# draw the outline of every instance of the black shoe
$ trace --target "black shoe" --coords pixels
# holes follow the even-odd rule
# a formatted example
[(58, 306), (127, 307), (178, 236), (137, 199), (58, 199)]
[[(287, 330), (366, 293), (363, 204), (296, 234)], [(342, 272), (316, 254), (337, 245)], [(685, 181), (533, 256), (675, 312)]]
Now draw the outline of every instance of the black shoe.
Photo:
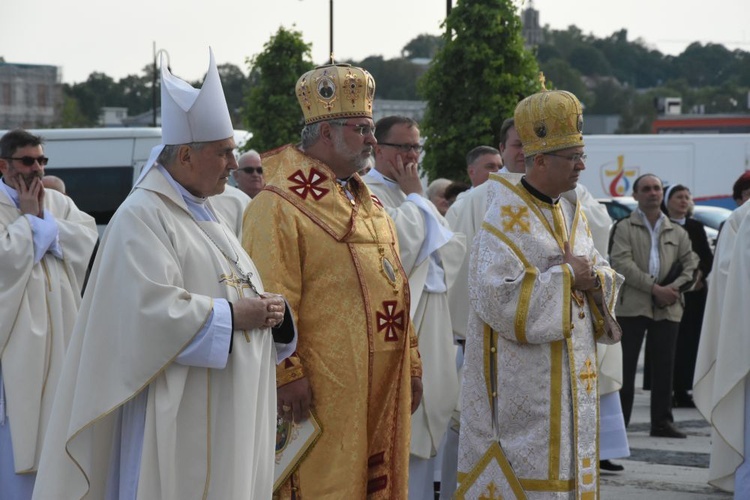
[(650, 433), (651, 438), (652, 437), (683, 438), (688, 436), (674, 427), (672, 423), (666, 423), (658, 426), (652, 426)]
[(696, 407), (693, 399), (691, 395), (687, 393), (675, 393), (673, 400), (673, 408), (694, 408)]
[(600, 460), (599, 465), (600, 469), (603, 470), (615, 472), (619, 472), (624, 470), (624, 466), (614, 463), (609, 460)]

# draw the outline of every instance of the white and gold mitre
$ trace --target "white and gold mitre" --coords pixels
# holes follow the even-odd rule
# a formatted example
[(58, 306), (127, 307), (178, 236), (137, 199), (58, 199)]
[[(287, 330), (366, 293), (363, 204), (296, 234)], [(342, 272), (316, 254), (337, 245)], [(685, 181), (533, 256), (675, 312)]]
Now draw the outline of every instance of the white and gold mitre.
[(561, 90), (547, 91), (542, 80), (543, 90), (524, 99), (517, 106), (514, 113), (515, 128), (523, 145), (524, 156), (528, 157), (543, 153), (584, 145), (582, 130), (583, 126), (582, 105), (574, 94)]
[(312, 124), (320, 121), (345, 118), (362, 117), (372, 118), (372, 113), (375, 89), (375, 82), (372, 76), (364, 69), (346, 64), (331, 64), (317, 67), (301, 76), (296, 85), (296, 94), (305, 118), (305, 124)]

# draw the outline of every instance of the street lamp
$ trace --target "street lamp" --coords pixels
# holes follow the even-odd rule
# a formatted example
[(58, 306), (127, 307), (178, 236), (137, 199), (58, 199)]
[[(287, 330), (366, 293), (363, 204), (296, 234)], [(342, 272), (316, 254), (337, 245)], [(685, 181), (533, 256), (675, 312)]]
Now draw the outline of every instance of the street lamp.
[(334, 27), (333, 18), (333, 4), (334, 4), (333, 0), (329, 0), (329, 46), (330, 44), (329, 56), (332, 63), (333, 61), (334, 46), (333, 37), (333, 25)]
[(334, 24), (333, 19), (333, 0), (330, 0), (329, 17), (329, 34), (330, 48), (329, 55), (330, 53), (331, 62), (333, 62), (334, 47), (333, 28)]
[(156, 50), (156, 44), (154, 40), (153, 45), (153, 66), (152, 97), (152, 126), (155, 127), (157, 126), (157, 117), (156, 113), (157, 105), (156, 89), (157, 77), (157, 57), (162, 53), (166, 54), (168, 66), (168, 68), (171, 66), (170, 57), (168, 52), (164, 49)]

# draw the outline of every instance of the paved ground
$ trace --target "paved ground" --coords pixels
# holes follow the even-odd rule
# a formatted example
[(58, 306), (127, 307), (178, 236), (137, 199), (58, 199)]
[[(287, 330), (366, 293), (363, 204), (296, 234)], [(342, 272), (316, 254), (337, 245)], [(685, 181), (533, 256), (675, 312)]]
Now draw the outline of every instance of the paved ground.
[[(628, 434), (631, 456), (626, 459), (613, 460), (625, 466), (625, 471), (617, 473), (603, 472), (601, 478), (601, 500), (640, 500), (644, 499), (665, 500), (700, 500), (731, 499), (732, 495), (714, 488), (707, 484), (707, 471), (709, 463), (710, 428), (696, 409), (674, 409), (675, 425), (688, 435), (687, 439), (655, 438), (650, 437), (649, 400), (650, 392), (637, 389)], [(642, 387), (640, 372), (636, 381), (636, 387)]]

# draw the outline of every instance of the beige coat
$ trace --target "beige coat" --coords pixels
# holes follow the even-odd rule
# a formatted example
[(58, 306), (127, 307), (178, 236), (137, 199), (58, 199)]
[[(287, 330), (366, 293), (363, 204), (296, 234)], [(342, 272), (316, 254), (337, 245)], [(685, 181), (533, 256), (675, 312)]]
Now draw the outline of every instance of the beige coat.
[(691, 244), (687, 232), (667, 219), (661, 225), (659, 239), (660, 268), (658, 277), (651, 276), (648, 272), (651, 243), (651, 235), (639, 211), (634, 211), (629, 218), (618, 223), (613, 229), (613, 241), (610, 258), (612, 267), (625, 277), (625, 283), (621, 291), (616, 310), (617, 317), (645, 316), (655, 320), (667, 320), (679, 322), (683, 312), (683, 305), (681, 301), (662, 309), (654, 305), (651, 293), (652, 285), (663, 282), (675, 261), (680, 261), (683, 267), (682, 274), (672, 283), (678, 287), (691, 281), (699, 259), (691, 249)]

